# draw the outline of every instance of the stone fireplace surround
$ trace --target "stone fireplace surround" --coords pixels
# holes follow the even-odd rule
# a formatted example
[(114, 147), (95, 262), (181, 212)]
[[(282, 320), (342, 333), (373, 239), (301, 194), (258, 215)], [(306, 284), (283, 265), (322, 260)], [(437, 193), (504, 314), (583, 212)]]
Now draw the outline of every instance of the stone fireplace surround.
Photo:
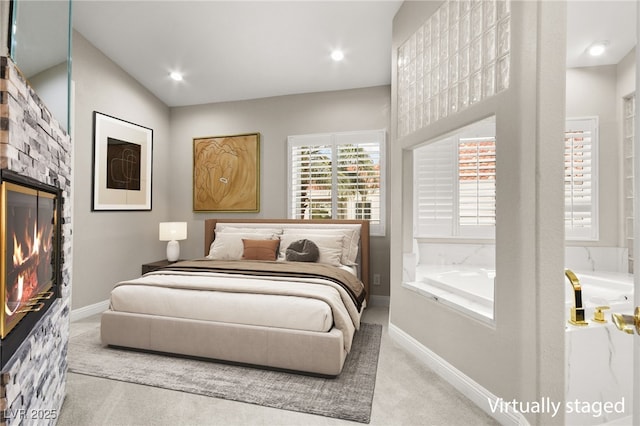
[(64, 400), (67, 369), (66, 357), (69, 335), (71, 280), (71, 153), (71, 138), (52, 116), (11, 59), (7, 57), (0, 57), (0, 168), (8, 169), (46, 184), (59, 187), (62, 191), (63, 204), (62, 221), (62, 269), (60, 287), (61, 296), (38, 322), (22, 344), (0, 372), (0, 425), (25, 424), (55, 424)]

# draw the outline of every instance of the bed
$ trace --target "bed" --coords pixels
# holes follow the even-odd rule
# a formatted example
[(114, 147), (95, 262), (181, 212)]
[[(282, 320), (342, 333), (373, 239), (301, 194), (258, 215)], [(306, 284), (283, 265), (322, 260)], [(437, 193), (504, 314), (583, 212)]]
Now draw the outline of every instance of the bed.
[(369, 223), (360, 220), (208, 219), (204, 227), (204, 258), (176, 262), (168, 267), (148, 273), (138, 278), (117, 283), (111, 293), (110, 307), (101, 317), (101, 340), (107, 345), (176, 354), (330, 376), (340, 374), (369, 296)]

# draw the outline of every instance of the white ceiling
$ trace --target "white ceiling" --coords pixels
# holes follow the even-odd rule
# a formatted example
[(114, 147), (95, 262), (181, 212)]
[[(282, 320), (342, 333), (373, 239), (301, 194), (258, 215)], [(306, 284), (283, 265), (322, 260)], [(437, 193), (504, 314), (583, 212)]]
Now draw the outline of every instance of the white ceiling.
[[(94, 45), (169, 106), (178, 106), (382, 85), (391, 83), (391, 21), (402, 2), (373, 0), (343, 1), (339, 0), (323, 1), (300, 0), (294, 1), (195, 1), (183, 0), (161, 1), (120, 1), (76, 0), (73, 5), (73, 26)], [(635, 0), (578, 1), (570, 0), (568, 6), (567, 66), (571, 67), (588, 66), (618, 63), (635, 45)], [(595, 40), (608, 40), (611, 49), (598, 60), (585, 56), (585, 48)], [(346, 58), (337, 64), (328, 57), (333, 48), (344, 48)], [(167, 76), (173, 69), (184, 73), (184, 82), (174, 82)]]
[[(389, 84), (391, 77), (391, 36), (392, 20), (402, 1), (165, 1), (85, 1), (74, 2), (73, 26), (94, 45), (169, 106), (176, 106), (373, 86)], [(330, 59), (330, 53), (335, 47), (345, 50), (345, 59), (337, 64)], [(183, 82), (172, 82), (168, 75), (173, 69), (185, 73)]]
[[(629, 53), (636, 43), (636, 0), (623, 0), (583, 1), (569, 0), (567, 6), (567, 66), (571, 68), (579, 67), (616, 64)], [(608, 41), (607, 51), (599, 58), (590, 57), (585, 50), (596, 41)]]

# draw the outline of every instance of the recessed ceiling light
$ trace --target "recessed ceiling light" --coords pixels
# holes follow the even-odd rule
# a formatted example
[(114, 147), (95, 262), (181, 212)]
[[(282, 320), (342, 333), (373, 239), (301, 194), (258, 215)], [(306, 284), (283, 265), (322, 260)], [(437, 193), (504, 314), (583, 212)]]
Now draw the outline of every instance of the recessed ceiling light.
[(183, 77), (182, 73), (175, 71), (171, 72), (170, 71), (169, 77), (176, 81), (182, 81), (183, 79)]
[(337, 49), (333, 51), (332, 50), (331, 57), (332, 59), (337, 62), (343, 60), (344, 58), (344, 52), (341, 50)]
[(598, 56), (602, 55), (605, 51), (607, 47), (608, 43), (607, 41), (601, 41), (593, 43), (588, 49), (587, 48), (589, 54), (592, 56)]

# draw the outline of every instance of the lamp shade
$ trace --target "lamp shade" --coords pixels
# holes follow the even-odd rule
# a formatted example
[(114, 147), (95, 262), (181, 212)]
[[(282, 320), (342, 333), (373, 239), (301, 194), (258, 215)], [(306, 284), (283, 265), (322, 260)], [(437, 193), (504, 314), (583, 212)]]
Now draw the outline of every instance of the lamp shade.
[(163, 222), (159, 224), (159, 241), (174, 241), (183, 240), (187, 238), (187, 222)]

